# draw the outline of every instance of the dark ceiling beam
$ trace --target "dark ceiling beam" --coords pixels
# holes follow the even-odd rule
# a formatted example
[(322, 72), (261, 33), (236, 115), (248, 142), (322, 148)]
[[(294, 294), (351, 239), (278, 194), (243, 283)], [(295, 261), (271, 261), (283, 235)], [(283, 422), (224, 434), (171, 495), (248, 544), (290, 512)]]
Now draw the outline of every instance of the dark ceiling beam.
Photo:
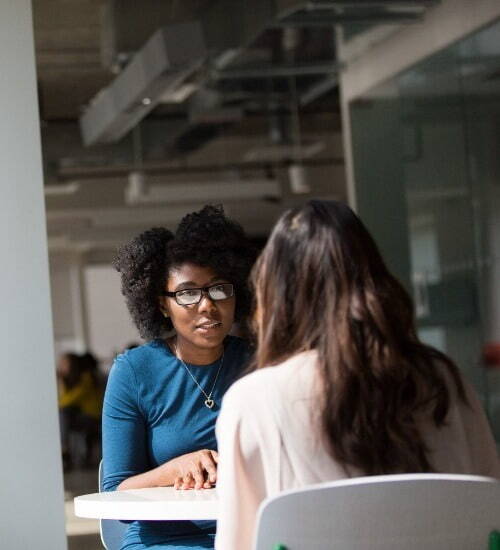
[(221, 71), (214, 71), (212, 77), (216, 80), (235, 80), (256, 79), (277, 78), (306, 76), (310, 75), (331, 74), (339, 69), (338, 63), (331, 61), (326, 63), (307, 64), (301, 65), (272, 65), (244, 68)]
[(331, 15), (318, 17), (310, 16), (292, 16), (269, 24), (270, 28), (293, 27), (305, 28), (310, 27), (329, 27), (338, 24), (367, 23), (379, 23), (383, 24), (400, 23), (411, 23), (421, 20), (423, 14), (419, 13), (391, 13), (373, 12), (375, 13), (345, 14)]
[(439, 3), (439, 0), (332, 0), (328, 1), (322, 0), (310, 0), (307, 3), (307, 8), (318, 9), (343, 8), (412, 8), (417, 9), (422, 8), (426, 8)]
[[(411, 23), (420, 19), (424, 14), (427, 8), (438, 3), (441, 0), (349, 0), (333, 0), (329, 1), (321, 0), (311, 0), (294, 5), (291, 9), (282, 11), (279, 17), (274, 22), (270, 22), (270, 27), (325, 27), (337, 24), (360, 23)], [(319, 16), (315, 12), (326, 12)]]
[[(153, 175), (196, 174), (205, 174), (235, 170), (248, 171), (264, 171), (288, 166), (289, 161), (285, 159), (277, 162), (248, 162), (202, 165), (183, 165), (175, 166), (160, 163), (150, 164), (146, 163), (141, 166), (140, 170), (146, 174)], [(59, 182), (65, 182), (69, 180), (102, 179), (109, 178), (126, 177), (132, 171), (137, 170), (137, 166), (132, 164), (116, 166), (75, 167), (67, 168), (60, 168), (57, 175)], [(345, 160), (341, 157), (324, 157), (315, 159), (304, 159), (301, 161), (304, 165), (311, 166), (343, 165)]]

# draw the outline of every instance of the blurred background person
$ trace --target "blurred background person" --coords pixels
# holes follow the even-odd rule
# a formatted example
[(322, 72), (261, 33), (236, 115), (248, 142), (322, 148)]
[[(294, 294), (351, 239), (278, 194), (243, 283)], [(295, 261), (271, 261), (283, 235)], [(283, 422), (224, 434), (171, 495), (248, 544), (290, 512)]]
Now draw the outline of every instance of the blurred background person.
[(57, 373), (59, 392), (59, 411), (63, 465), (66, 472), (75, 464), (75, 450), (72, 444), (72, 434), (76, 434), (83, 439), (83, 457), (81, 457), (81, 465), (85, 467), (93, 466), (93, 453), (99, 441), (103, 391), (98, 369), (97, 359), (89, 351), (81, 356), (74, 353), (64, 353), (59, 359), (57, 366)]

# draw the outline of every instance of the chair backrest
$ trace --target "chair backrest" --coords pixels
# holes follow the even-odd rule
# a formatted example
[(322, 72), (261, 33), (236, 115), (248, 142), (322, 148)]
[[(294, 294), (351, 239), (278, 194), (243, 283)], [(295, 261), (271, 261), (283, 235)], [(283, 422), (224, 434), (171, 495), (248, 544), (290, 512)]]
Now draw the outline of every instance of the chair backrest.
[(319, 484), (292, 491), (287, 491), (263, 502), (259, 510), (254, 550), (271, 550), (278, 548), (289, 550), (365, 550), (444, 550), (487, 550), (491, 533), (500, 529), (500, 482), (489, 478), (475, 476), (436, 474), (417, 474), (411, 475), (377, 476), (364, 477)]
[[(106, 550), (120, 550), (123, 539), (128, 526), (128, 525), (117, 520), (101, 519), (100, 522), (100, 533), (102, 544)], [(101, 459), (99, 466), (98, 480), (99, 486), (99, 492), (103, 492), (102, 483), (102, 475), (103, 463)]]

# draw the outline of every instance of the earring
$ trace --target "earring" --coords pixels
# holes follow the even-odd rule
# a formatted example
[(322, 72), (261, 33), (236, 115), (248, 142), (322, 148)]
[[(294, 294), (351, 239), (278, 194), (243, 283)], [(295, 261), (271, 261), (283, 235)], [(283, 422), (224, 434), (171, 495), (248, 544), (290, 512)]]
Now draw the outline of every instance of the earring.
[(161, 311), (162, 315), (166, 318), (169, 318), (170, 317), (168, 313), (166, 311), (162, 310)]

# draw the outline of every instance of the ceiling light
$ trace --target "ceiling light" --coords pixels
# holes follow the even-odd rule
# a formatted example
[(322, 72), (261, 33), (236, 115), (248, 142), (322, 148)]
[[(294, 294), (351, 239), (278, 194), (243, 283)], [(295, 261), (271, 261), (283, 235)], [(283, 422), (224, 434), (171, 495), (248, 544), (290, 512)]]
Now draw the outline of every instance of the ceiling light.
[(125, 202), (128, 204), (136, 204), (142, 202), (142, 198), (147, 195), (147, 188), (145, 174), (140, 171), (131, 171), (128, 176), (128, 180), (127, 184), (125, 188)]
[(146, 185), (143, 179), (131, 173), (125, 193), (125, 200), (128, 205), (169, 203), (168, 204), (197, 202), (201, 203), (210, 202), (226, 202), (248, 200), (281, 199), (281, 189), (278, 181), (272, 178), (266, 179), (257, 179), (225, 181), (212, 181), (176, 182), (152, 185)]
[(48, 185), (44, 185), (44, 192), (45, 196), (59, 196), (70, 195), (75, 194), (79, 189), (81, 185), (77, 182), (71, 182), (66, 184)]
[(305, 194), (311, 192), (311, 188), (308, 182), (307, 171), (306, 167), (302, 164), (294, 163), (288, 167), (288, 174), (290, 186), (290, 189), (293, 194)]

